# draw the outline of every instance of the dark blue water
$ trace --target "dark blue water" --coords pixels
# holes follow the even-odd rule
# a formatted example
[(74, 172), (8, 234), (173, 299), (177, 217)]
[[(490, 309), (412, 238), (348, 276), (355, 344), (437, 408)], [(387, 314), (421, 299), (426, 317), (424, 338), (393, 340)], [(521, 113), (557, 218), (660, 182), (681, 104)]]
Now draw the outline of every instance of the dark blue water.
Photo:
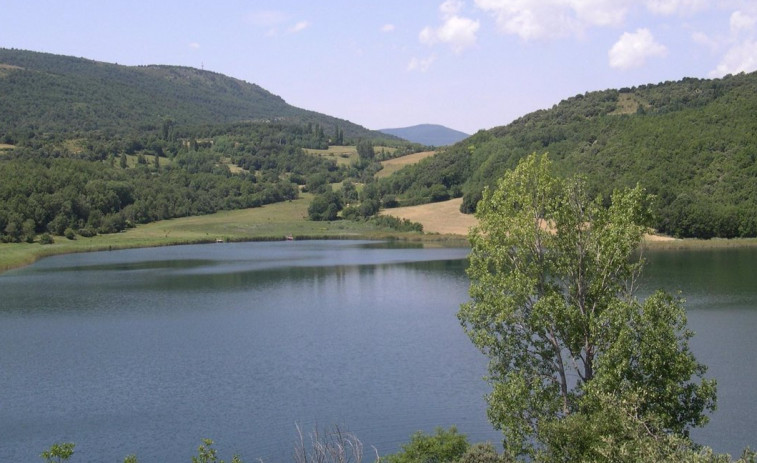
[[(291, 461), (297, 422), (306, 431), (338, 423), (358, 435), (370, 455), (374, 445), (381, 455), (397, 451), (413, 432), (455, 425), (473, 441), (499, 441), (499, 434), (487, 423), (485, 411), (485, 360), (463, 333), (454, 314), (467, 298), (467, 280), (464, 273), (466, 249), (420, 249), (350, 241), (201, 245), (60, 256), (0, 276), (0, 461), (40, 461), (38, 454), (58, 440), (76, 442), (75, 461), (117, 462), (133, 452), (141, 462), (188, 461), (203, 437), (214, 439), (222, 459), (238, 453), (247, 461)], [(752, 386), (757, 380), (753, 329), (757, 322), (756, 253), (746, 255), (698, 254), (682, 263), (685, 253), (652, 255), (647, 285), (687, 291), (690, 325), (699, 333), (692, 343), (699, 359), (711, 366), (710, 374), (719, 379), (719, 409), (709, 426), (695, 437), (719, 451), (738, 452), (747, 444), (755, 445), (757, 394)]]

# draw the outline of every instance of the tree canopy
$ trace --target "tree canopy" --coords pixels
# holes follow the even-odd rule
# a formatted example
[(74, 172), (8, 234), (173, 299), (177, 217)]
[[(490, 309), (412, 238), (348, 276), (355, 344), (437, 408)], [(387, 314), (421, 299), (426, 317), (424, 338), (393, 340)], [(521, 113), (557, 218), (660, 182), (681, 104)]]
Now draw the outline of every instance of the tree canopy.
[(614, 191), (609, 207), (605, 207), (601, 198), (590, 200), (585, 181), (579, 177), (563, 179), (553, 174), (548, 156), (530, 155), (499, 181), (496, 189), (485, 189), (476, 214), (480, 222), (469, 234), (472, 247), (469, 270), (471, 302), (463, 305), (458, 315), (473, 343), (489, 357), (489, 380), (493, 389), (488, 398), (488, 415), (493, 424), (504, 432), (506, 450), (511, 454), (535, 456), (552, 448), (556, 436), (565, 440), (565, 434), (552, 431), (578, 415), (592, 421), (598, 400), (632, 404), (635, 415), (655, 435), (687, 436), (689, 428), (707, 423), (706, 413), (715, 407), (715, 382), (702, 378), (706, 368), (697, 362), (688, 347), (689, 333), (681, 300), (659, 291), (641, 303), (634, 295), (643, 260), (633, 258), (649, 222), (649, 198), (641, 187)]

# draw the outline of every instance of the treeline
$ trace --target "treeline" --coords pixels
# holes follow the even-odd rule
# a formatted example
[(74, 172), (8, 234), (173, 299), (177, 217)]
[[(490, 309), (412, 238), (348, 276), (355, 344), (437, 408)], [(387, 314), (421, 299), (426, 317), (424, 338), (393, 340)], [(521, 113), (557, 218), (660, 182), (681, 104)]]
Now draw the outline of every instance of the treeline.
[(608, 199), (613, 189), (640, 184), (657, 197), (655, 226), (660, 232), (679, 237), (757, 237), (757, 126), (757, 73), (736, 75), (714, 80), (694, 79), (576, 95), (549, 109), (531, 113), (506, 126), (480, 132), (437, 155), (381, 181), (381, 192), (395, 195), (404, 205), (463, 196), (463, 212), (473, 212), (484, 188), (491, 185), (508, 169), (512, 169), (520, 159), (533, 152), (548, 152), (560, 174), (585, 174), (592, 193)]
[[(99, 133), (72, 139), (63, 134), (49, 134), (30, 131), (27, 137), (13, 141), (17, 145), (0, 157), (0, 240), (8, 242), (33, 241), (40, 234), (74, 237), (117, 232), (136, 225), (164, 219), (213, 213), (218, 211), (254, 207), (297, 198), (301, 189), (320, 195), (331, 190), (331, 184), (345, 182), (355, 195), (340, 199), (337, 213), (350, 204), (352, 213), (346, 212), (345, 218), (365, 218), (375, 215), (379, 207), (375, 185), (363, 189), (370, 197), (358, 197), (355, 182), (372, 182), (374, 173), (380, 168), (372, 141), (358, 141), (364, 156), (351, 165), (337, 166), (334, 161), (305, 153), (304, 148), (320, 148), (332, 141), (319, 124), (296, 125), (277, 123), (239, 123), (182, 127), (167, 118), (158, 130), (131, 133), (109, 137)], [(418, 146), (391, 141), (395, 154), (422, 149)], [(339, 128), (331, 136), (338, 138), (343, 135)], [(321, 220), (332, 220), (337, 217), (329, 214)]]
[(188, 161), (185, 167), (168, 167), (158, 168), (148, 165), (125, 169), (112, 165), (75, 159), (57, 158), (34, 160), (3, 160), (0, 172), (0, 240), (8, 242), (33, 241), (37, 234), (46, 233), (74, 238), (75, 234), (90, 236), (100, 233), (114, 233), (135, 225), (170, 218), (207, 214), (221, 210), (255, 207), (298, 197), (297, 185), (284, 180), (259, 181), (257, 176), (249, 174), (230, 174), (227, 169), (188, 154), (176, 156), (177, 165), (184, 160)]

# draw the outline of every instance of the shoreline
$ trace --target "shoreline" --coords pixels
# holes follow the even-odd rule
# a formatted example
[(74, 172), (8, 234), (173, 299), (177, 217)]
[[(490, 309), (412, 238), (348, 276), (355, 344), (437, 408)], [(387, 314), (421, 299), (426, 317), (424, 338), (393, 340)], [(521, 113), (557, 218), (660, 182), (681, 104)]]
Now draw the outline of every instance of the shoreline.
[[(161, 239), (144, 239), (124, 240), (116, 235), (100, 235), (90, 238), (79, 238), (73, 241), (60, 237), (56, 237), (59, 241), (66, 240), (60, 244), (42, 245), (38, 243), (12, 243), (0, 244), (0, 251), (4, 251), (0, 260), (0, 276), (8, 271), (29, 266), (41, 259), (59, 255), (129, 249), (216, 243), (217, 242), (271, 242), (287, 240), (286, 235), (263, 235), (231, 236), (221, 239), (205, 237), (201, 238), (173, 237), (166, 236)], [(381, 241), (396, 241), (419, 244), (431, 247), (468, 247), (469, 243), (466, 235), (453, 234), (392, 232), (386, 231), (367, 231), (361, 232), (337, 234), (301, 234), (293, 235), (293, 240), (342, 240), (359, 239)], [(709, 240), (687, 239), (677, 239), (652, 235), (642, 241), (642, 247), (652, 250), (686, 251), (728, 249), (751, 247), (757, 247), (757, 238), (713, 239)]]
[[(436, 222), (423, 223), (425, 232), (403, 232), (377, 227), (369, 223), (341, 220), (330, 222), (314, 222), (307, 219), (307, 210), (311, 197), (305, 193), (300, 199), (263, 206), (258, 208), (219, 212), (214, 214), (171, 219), (137, 226), (120, 233), (100, 235), (88, 238), (78, 237), (74, 241), (56, 235), (54, 244), (44, 245), (37, 243), (0, 243), (0, 274), (32, 264), (40, 259), (56, 255), (114, 250), (222, 242), (279, 241), (291, 236), (295, 239), (357, 239), (399, 241), (439, 247), (469, 247), (467, 236), (468, 226), (435, 228), (434, 223), (440, 223), (439, 216), (447, 218), (443, 221), (457, 226), (456, 219), (458, 215), (449, 212), (451, 203), (453, 212), (457, 205), (453, 202), (431, 206), (445, 208), (443, 212), (427, 215)], [(757, 246), (757, 238), (715, 239), (708, 240), (680, 239), (657, 235), (647, 235), (642, 244), (646, 249), (663, 250), (719, 249)], [(383, 212), (389, 216), (398, 209), (390, 209)], [(472, 219), (466, 215), (465, 220)]]

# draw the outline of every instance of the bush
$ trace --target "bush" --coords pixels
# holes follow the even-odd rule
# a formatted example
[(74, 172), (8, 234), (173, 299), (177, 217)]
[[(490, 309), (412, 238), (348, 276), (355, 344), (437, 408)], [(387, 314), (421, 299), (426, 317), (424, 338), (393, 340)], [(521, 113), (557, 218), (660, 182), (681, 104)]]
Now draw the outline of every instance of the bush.
[(402, 451), (392, 455), (388, 455), (385, 460), (388, 463), (425, 463), (429, 462), (440, 463), (456, 462), (467, 452), (470, 446), (465, 434), (459, 434), (456, 427), (452, 426), (448, 431), (442, 428), (436, 428), (434, 435), (428, 435), (421, 431), (416, 432), (411, 438), (409, 443), (402, 445)]
[(75, 240), (76, 238), (76, 233), (71, 227), (65, 229), (64, 234), (65, 237), (70, 240)]
[(54, 242), (54, 240), (52, 236), (48, 233), (45, 233), (41, 235), (40, 240), (40, 244), (46, 245), (55, 243)]
[(86, 227), (78, 230), (78, 234), (83, 237), (92, 237), (97, 235), (97, 231), (94, 229), (90, 227)]

